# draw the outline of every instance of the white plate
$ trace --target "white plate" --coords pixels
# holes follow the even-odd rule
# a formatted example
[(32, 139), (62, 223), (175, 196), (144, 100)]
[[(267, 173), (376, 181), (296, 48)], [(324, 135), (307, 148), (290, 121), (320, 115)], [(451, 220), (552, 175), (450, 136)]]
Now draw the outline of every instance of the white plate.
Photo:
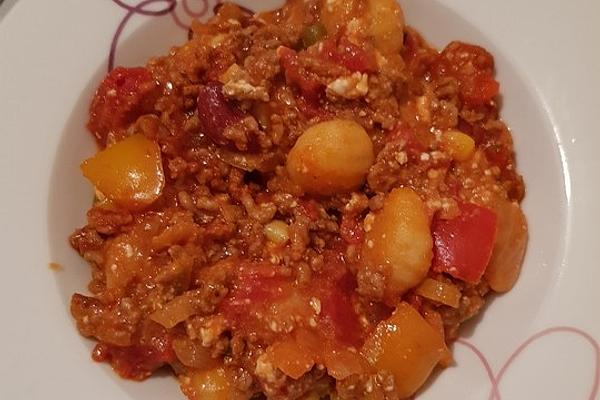
[[(519, 167), (525, 178), (528, 193), (524, 205), (530, 226), (530, 241), (522, 276), (513, 291), (493, 300), (482, 316), (468, 326), (455, 348), (457, 364), (438, 375), (418, 399), (598, 399), (599, 380), (600, 298), (600, 274), (596, 254), (600, 221), (599, 178), (600, 168), (598, 118), (600, 111), (600, 56), (597, 41), (600, 36), (600, 1), (585, 0), (497, 1), (457, 0), (402, 0), (409, 22), (438, 47), (455, 38), (482, 44), (494, 53), (504, 101), (502, 115), (514, 131)], [(193, 14), (212, 7), (214, 1), (155, 0), (133, 10), (140, 1), (20, 0), (0, 22), (0, 152), (2, 251), (0, 365), (0, 399), (148, 399), (181, 398), (174, 380), (165, 375), (140, 384), (118, 380), (107, 366), (92, 363), (89, 356), (90, 343), (77, 334), (67, 308), (71, 292), (82, 289), (88, 280), (88, 269), (67, 245), (67, 235), (82, 222), (91, 197), (88, 187), (78, 172), (79, 161), (93, 151), (93, 142), (84, 127), (87, 108), (95, 86), (106, 71), (110, 47), (116, 31), (125, 17), (114, 54), (117, 65), (143, 64), (149, 56), (166, 52), (171, 44), (183, 42), (186, 31), (175, 24), (174, 12), (184, 26)], [(59, 262), (65, 269), (55, 273), (48, 268), (48, 262)], [(174, 6), (173, 13), (162, 12)]]

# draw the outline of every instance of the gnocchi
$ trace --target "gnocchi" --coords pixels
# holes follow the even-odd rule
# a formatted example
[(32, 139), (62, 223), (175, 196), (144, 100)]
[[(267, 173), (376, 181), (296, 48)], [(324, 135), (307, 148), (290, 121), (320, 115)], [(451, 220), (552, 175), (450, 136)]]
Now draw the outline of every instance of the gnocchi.
[(377, 49), (385, 54), (399, 53), (403, 46), (404, 16), (401, 8), (395, 0), (368, 0), (368, 12), (371, 19), (369, 26), (369, 32)]
[(419, 284), (425, 277), (430, 267), (433, 255), (433, 243), (430, 228), (429, 218), (425, 210), (425, 205), (418, 195), (410, 188), (399, 188), (391, 191), (385, 200), (382, 210), (376, 214), (370, 229), (366, 234), (366, 239), (363, 251), (365, 263), (372, 266), (384, 266), (387, 270), (386, 298), (391, 298), (403, 293)]
[(286, 167), (291, 180), (308, 193), (320, 195), (330, 195), (352, 191), (360, 187), (364, 181), (367, 173), (374, 161), (373, 145), (369, 136), (363, 127), (351, 120), (336, 119), (317, 124), (307, 129), (300, 137), (289, 153), (287, 159)]

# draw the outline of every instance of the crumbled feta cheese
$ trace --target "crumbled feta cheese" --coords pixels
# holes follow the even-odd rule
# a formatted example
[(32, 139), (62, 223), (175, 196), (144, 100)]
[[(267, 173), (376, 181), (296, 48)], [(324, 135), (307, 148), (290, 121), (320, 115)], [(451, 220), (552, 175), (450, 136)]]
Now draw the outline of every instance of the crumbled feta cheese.
[(279, 332), (280, 330), (279, 326), (277, 322), (273, 320), (272, 320), (270, 321), (269, 322), (269, 328), (274, 332)]
[(419, 119), (423, 121), (428, 122), (431, 120), (431, 114), (427, 99), (425, 96), (421, 96), (417, 98), (417, 111)]
[(347, 211), (351, 212), (357, 209), (360, 205), (365, 199), (365, 196), (357, 193), (353, 192), (350, 199), (344, 208)]
[(375, 220), (375, 215), (372, 213), (368, 213), (364, 219), (363, 223), (363, 227), (365, 231), (365, 232), (369, 232), (372, 230), (373, 224)]
[(427, 206), (431, 209), (436, 210), (442, 207), (442, 204), (440, 200), (436, 199), (437, 200), (431, 200), (427, 201)]
[(442, 152), (438, 151), (432, 151), (430, 154), (432, 158), (434, 161), (438, 161), (444, 159), (445, 157), (445, 156)]
[(277, 379), (275, 367), (267, 360), (267, 355), (263, 354), (258, 358), (256, 363), (255, 374), (259, 377), (269, 382), (274, 383)]
[(317, 315), (321, 313), (321, 303), (319, 299), (314, 297), (312, 297), (309, 302), (310, 305), (313, 309)]
[(126, 257), (130, 258), (133, 257), (134, 254), (133, 249), (131, 245), (127, 243), (128, 244), (123, 244), (123, 246), (122, 246), (125, 252)]
[(333, 12), (334, 8), (333, 10), (334, 4), (339, 0), (327, 0), (326, 3), (326, 7), (328, 12)]
[(327, 95), (332, 98), (341, 97), (347, 99), (355, 99), (363, 97), (367, 94), (369, 89), (368, 82), (368, 75), (357, 72), (349, 76), (341, 77), (333, 81), (327, 85)]
[(238, 100), (254, 100), (269, 101), (269, 94), (265, 88), (261, 86), (254, 86), (245, 80), (241, 79), (236, 81), (230, 81), (224, 84), (223, 88), (223, 92), (226, 96), (234, 98)]
[(217, 337), (214, 330), (209, 328), (202, 327), (201, 326), (199, 334), (200, 333), (201, 342), (203, 346), (208, 347), (212, 345), (216, 339)]
[(374, 388), (374, 386), (373, 382), (371, 378), (369, 378), (367, 382), (365, 384), (365, 392), (368, 393), (372, 393)]
[(351, 36), (356, 34), (360, 31), (362, 27), (360, 19), (354, 18), (353, 19), (349, 21), (346, 27), (347, 34)]
[(379, 69), (381, 69), (387, 65), (388, 64), (388, 60), (378, 51), (376, 51), (375, 54), (376, 62)]
[(403, 165), (407, 163), (408, 161), (408, 157), (406, 152), (404, 151), (402, 151), (395, 154), (395, 160), (401, 165)]

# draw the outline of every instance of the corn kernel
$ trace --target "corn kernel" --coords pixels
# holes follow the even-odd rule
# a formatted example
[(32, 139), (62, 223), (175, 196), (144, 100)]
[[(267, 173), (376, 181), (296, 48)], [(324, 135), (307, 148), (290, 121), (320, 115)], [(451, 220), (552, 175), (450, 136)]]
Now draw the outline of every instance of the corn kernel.
[(460, 131), (453, 130), (444, 133), (442, 137), (442, 145), (451, 156), (451, 157), (457, 161), (466, 161), (473, 155), (475, 148), (475, 142), (470, 136)]

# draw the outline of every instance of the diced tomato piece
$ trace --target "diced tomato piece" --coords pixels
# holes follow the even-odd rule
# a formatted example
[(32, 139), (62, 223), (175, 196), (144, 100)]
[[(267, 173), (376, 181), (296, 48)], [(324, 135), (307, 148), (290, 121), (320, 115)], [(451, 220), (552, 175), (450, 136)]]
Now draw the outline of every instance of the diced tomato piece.
[(171, 345), (171, 338), (167, 334), (153, 338), (152, 345), (134, 345), (125, 347), (115, 346), (103, 343), (96, 344), (91, 357), (98, 362), (109, 362), (113, 368), (122, 378), (134, 380), (142, 380), (148, 377), (157, 369), (167, 363), (173, 362), (176, 358)]
[(289, 84), (293, 84), (297, 86), (302, 94), (306, 99), (315, 103), (318, 102), (320, 96), (323, 91), (323, 85), (308, 75), (307, 72), (302, 70), (299, 65), (297, 52), (289, 48), (282, 46), (280, 46), (277, 51), (280, 58), (280, 63), (285, 75), (286, 80)]
[(332, 336), (340, 342), (347, 345), (358, 346), (362, 345), (363, 339), (363, 332), (357, 315), (353, 307), (351, 296), (357, 286), (352, 274), (346, 273), (339, 280), (330, 282), (322, 286), (318, 289), (322, 309), (319, 322), (323, 324), (326, 329), (333, 334)]
[(279, 322), (290, 315), (307, 316), (310, 312), (310, 307), (307, 301), (294, 285), (293, 278), (277, 275), (274, 266), (268, 263), (246, 263), (237, 270), (237, 276), (234, 278), (228, 295), (219, 306), (219, 311), (229, 322), (234, 328), (242, 332), (251, 333), (265, 340), (272, 340), (277, 337), (280, 326)]
[(159, 86), (149, 70), (141, 67), (131, 68), (118, 67), (111, 71), (99, 86), (92, 101), (88, 128), (94, 135), (101, 146), (105, 146), (108, 133), (125, 129), (128, 125), (140, 116), (153, 111), (154, 104), (159, 94)]
[[(310, 287), (296, 286), (292, 277), (278, 275), (276, 267), (267, 263), (246, 264), (239, 269), (226, 299), (220, 304), (219, 311), (236, 329), (247, 332), (252, 332), (259, 337), (269, 340), (279, 337), (281, 324), (289, 323), (289, 316), (298, 317), (300, 321), (304, 321), (304, 326), (322, 332), (337, 346), (358, 346), (362, 344), (363, 331), (352, 303), (352, 296), (357, 285), (353, 277), (342, 263), (326, 255), (322, 273), (314, 274)], [(310, 319), (314, 319), (315, 325), (310, 324)], [(319, 307), (318, 312), (314, 308)]]
[(315, 221), (319, 218), (320, 213), (319, 212), (319, 207), (317, 202), (313, 199), (307, 198), (299, 200), (299, 208), (302, 213), (307, 216), (310, 220)]
[(404, 37), (404, 42), (403, 47), (401, 52), (404, 60), (409, 66), (416, 57), (418, 52), (421, 47), (420, 43), (421, 39), (416, 32), (410, 30), (406, 30)]
[(271, 266), (259, 264), (249, 264), (242, 266), (239, 270), (238, 275), (231, 289), (228, 297), (221, 307), (229, 312), (236, 313), (239, 311), (245, 313), (249, 304), (260, 304), (266, 301), (273, 301), (280, 297), (284, 296), (283, 288), (289, 281), (289, 279), (276, 275), (274, 270)]
[(343, 214), (340, 225), (340, 235), (344, 241), (350, 244), (359, 244), (363, 242), (364, 238), (364, 231), (362, 225), (359, 220), (357, 215)]
[(360, 72), (364, 73), (369, 72), (373, 72), (377, 70), (377, 64), (374, 55), (363, 48), (351, 42), (344, 35), (338, 40), (332, 38), (324, 41), (321, 52), (325, 58), (353, 72)]
[[(512, 140), (507, 130), (497, 129), (487, 129), (479, 123), (470, 124), (460, 117), (458, 127), (459, 130), (466, 133), (472, 137), (475, 141), (484, 151), (488, 161), (504, 170), (512, 161)], [(489, 110), (483, 112), (490, 114)]]
[(499, 94), (499, 83), (494, 79), (492, 75), (480, 74), (474, 78), (471, 85), (468, 84), (464, 85), (464, 90), (463, 95), (468, 102), (475, 105), (480, 105), (486, 103)]
[(396, 129), (392, 131), (386, 136), (387, 142), (402, 140), (405, 143), (402, 149), (406, 152), (410, 159), (418, 159), (423, 152), (427, 150), (427, 146), (419, 140), (416, 133), (414, 129), (404, 124), (399, 124)]
[(305, 117), (310, 119), (314, 118), (316, 122), (320, 122), (332, 119), (335, 115), (325, 108), (318, 102), (313, 101), (302, 96), (297, 99), (297, 106), (300, 111)]
[(496, 214), (489, 209), (470, 203), (463, 203), (458, 205), (462, 214), (452, 219), (446, 220), (434, 218), (432, 229), (434, 240), (434, 253), (433, 268), (435, 272), (443, 272), (469, 283), (475, 284), (479, 282), (489, 262), (495, 241), (497, 221)]
[(451, 42), (440, 54), (433, 68), (434, 77), (453, 77), (458, 81), (460, 95), (463, 101), (472, 107), (484, 105), (492, 100), (499, 92), (499, 83), (493, 78), (494, 68), (494, 60), (492, 55), (481, 47), (459, 42)]

